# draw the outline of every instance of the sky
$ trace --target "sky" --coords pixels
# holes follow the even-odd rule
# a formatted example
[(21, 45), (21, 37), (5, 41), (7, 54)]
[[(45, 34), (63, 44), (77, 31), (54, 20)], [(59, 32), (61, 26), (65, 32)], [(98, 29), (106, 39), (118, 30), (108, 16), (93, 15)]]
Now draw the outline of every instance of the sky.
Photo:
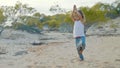
[(19, 1), (23, 3), (24, 4), (28, 4), (28, 6), (35, 8), (38, 12), (43, 13), (47, 15), (53, 14), (49, 11), (49, 10), (52, 5), (56, 5), (57, 4), (62, 8), (66, 9), (67, 10), (72, 10), (74, 4), (76, 4), (77, 7), (87, 6), (90, 7), (97, 3), (98, 2), (106, 3), (110, 3), (110, 4), (116, 0), (0, 0), (0, 6), (14, 6), (17, 1)]

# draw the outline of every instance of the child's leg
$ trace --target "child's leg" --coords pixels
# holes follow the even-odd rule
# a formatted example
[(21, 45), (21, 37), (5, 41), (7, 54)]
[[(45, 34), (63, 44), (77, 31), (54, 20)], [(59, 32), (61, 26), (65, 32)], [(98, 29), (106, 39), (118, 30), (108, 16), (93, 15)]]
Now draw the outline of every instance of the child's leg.
[(82, 48), (79, 52), (79, 56), (81, 60), (84, 60), (84, 57), (82, 53), (83, 53), (83, 52)]
[(85, 44), (86, 46), (85, 41), (85, 37), (83, 35), (81, 38), (82, 44), (82, 48), (81, 46), (79, 53), (80, 51), (80, 56), (81, 60), (85, 60), (84, 59), (83, 53), (82, 55), (84, 48), (85, 50)]
[[(78, 37), (76, 39), (76, 46), (79, 57), (80, 57), (80, 44), (81, 39), (82, 38)], [(82, 58), (80, 58), (80, 59), (81, 59)]]
[[(77, 49), (80, 59), (80, 60), (84, 60), (84, 58), (82, 53), (84, 49), (83, 47), (84, 39), (85, 38), (79, 37), (77, 38), (76, 39), (76, 45)], [(81, 44), (80, 42), (81, 40)], [(81, 47), (81, 45), (82, 45), (82, 46)]]

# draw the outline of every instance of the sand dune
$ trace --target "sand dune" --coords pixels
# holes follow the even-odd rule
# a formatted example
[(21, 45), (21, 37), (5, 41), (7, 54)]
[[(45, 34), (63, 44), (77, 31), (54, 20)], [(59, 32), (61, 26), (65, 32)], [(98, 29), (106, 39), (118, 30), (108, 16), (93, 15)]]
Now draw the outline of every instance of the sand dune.
[(59, 35), (60, 40), (54, 39), (56, 40), (51, 40), (54, 42), (49, 42), (48, 44), (44, 44), (40, 46), (31, 46), (26, 48), (28, 54), (18, 56), (4, 57), (4, 55), (0, 55), (0, 67), (3, 68), (120, 68), (120, 44), (119, 39), (120, 41), (120, 36), (114, 37), (116, 36), (90, 36), (86, 38), (87, 40), (86, 39), (87, 46), (84, 52), (85, 60), (83, 61), (79, 61), (79, 60), (76, 49), (74, 41), (74, 38), (67, 38), (65, 37), (69, 35), (68, 34), (58, 33), (52, 33), (48, 35), (57, 37)]
[(76, 51), (76, 47), (74, 45), (74, 39), (70, 39), (68, 42), (62, 43), (54, 43), (48, 44), (50, 45), (45, 48), (41, 50), (39, 47), (35, 49), (39, 49), (35, 52), (32, 53), (36, 54), (36, 56), (37, 60), (36, 61), (35, 57), (31, 57), (31, 61), (32, 61), (34, 62), (28, 65), (29, 67), (38, 68), (43, 68), (41, 67), (46, 68), (120, 68), (120, 55), (119, 51), (120, 45), (119, 47), (120, 43), (116, 40), (120, 40), (120, 37), (96, 37), (92, 36), (94, 37), (87, 37), (87, 46), (85, 51), (84, 52), (85, 57), (85, 61), (80, 62)]

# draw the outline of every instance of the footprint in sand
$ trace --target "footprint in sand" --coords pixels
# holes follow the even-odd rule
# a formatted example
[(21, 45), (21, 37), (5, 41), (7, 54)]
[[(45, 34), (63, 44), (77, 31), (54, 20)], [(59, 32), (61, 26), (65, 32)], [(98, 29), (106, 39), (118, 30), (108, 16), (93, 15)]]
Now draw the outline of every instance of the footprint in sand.
[(71, 63), (82, 62), (79, 58), (75, 58), (71, 60)]
[(54, 68), (51, 66), (28, 66), (28, 68)]
[(109, 64), (109, 62), (105, 61), (104, 64)]
[(115, 59), (115, 61), (119, 61), (120, 63), (120, 59)]
[(64, 68), (64, 66), (57, 66), (54, 68)]

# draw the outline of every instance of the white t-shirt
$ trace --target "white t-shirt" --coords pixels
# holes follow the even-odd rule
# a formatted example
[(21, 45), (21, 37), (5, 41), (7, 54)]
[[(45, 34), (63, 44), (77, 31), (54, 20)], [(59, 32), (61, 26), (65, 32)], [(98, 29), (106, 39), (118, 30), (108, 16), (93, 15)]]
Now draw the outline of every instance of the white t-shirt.
[(85, 36), (84, 30), (84, 26), (81, 21), (75, 21), (74, 23), (73, 36), (76, 37)]

